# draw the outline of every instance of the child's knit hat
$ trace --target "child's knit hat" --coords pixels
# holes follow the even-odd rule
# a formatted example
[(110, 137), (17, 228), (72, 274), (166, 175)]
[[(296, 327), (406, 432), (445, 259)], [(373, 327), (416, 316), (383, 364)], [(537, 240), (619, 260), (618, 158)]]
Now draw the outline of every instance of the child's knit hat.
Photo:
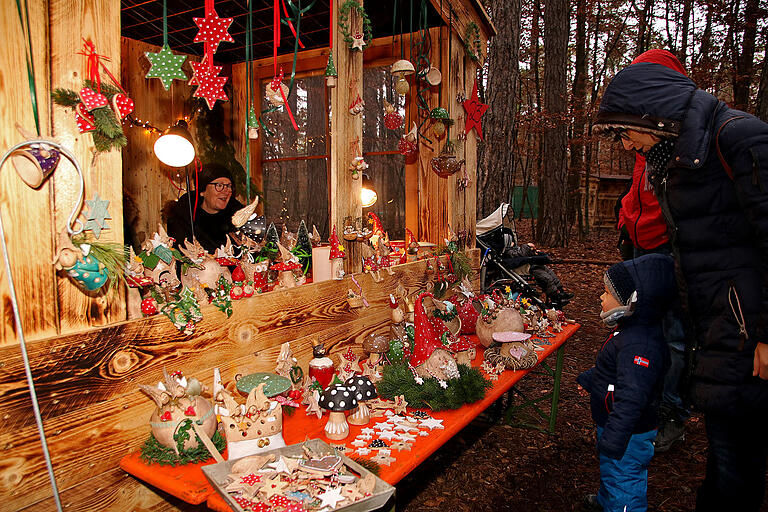
[(621, 263), (618, 263), (611, 266), (606, 272), (604, 276), (604, 280), (606, 288), (617, 301), (624, 306), (628, 305), (632, 295), (636, 288), (635, 283), (626, 266)]

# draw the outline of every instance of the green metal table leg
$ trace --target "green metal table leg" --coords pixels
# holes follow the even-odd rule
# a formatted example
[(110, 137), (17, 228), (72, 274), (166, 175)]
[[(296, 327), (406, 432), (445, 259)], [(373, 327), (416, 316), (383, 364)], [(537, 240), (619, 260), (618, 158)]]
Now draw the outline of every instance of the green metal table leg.
[(559, 401), (559, 396), (564, 355), (564, 345), (561, 345), (556, 352), (556, 366), (554, 374), (554, 379), (552, 395), (551, 410), (549, 417), (549, 433), (554, 434)]

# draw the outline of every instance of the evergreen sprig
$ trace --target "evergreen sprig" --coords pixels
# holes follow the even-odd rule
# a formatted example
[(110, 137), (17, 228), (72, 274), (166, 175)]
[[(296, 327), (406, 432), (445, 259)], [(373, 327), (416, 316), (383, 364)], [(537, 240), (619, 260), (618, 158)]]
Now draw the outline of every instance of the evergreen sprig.
[(61, 88), (57, 88), (52, 91), (51, 96), (53, 101), (58, 105), (68, 108), (74, 109), (77, 104), (81, 102), (80, 98), (77, 92), (67, 89)]
[[(151, 433), (149, 437), (145, 442), (141, 449), (140, 459), (148, 463), (156, 463), (162, 465), (169, 465), (174, 466), (199, 463), (208, 460), (211, 456), (200, 440), (198, 435), (198, 447), (188, 450), (180, 450), (178, 457), (173, 449), (160, 444)], [(217, 430), (212, 437), (212, 441), (214, 445), (219, 452), (223, 452), (226, 446), (226, 442)], [(174, 437), (175, 442), (179, 441), (179, 431)], [(189, 433), (185, 431), (188, 437)], [(183, 441), (181, 443), (183, 447)]]
[[(119, 149), (127, 145), (127, 139), (123, 131), (121, 122), (116, 116), (111, 107), (111, 98), (121, 91), (116, 87), (103, 83), (101, 83), (101, 92), (110, 100), (110, 105), (94, 109), (91, 113), (94, 117), (95, 130), (91, 132), (94, 145), (97, 152), (107, 152), (113, 149)], [(63, 88), (56, 88), (51, 92), (51, 97), (54, 103), (74, 110), (81, 101), (78, 92)], [(84, 85), (95, 90), (95, 84), (87, 79)]]
[(377, 384), (377, 390), (382, 398), (393, 399), (397, 396), (403, 395), (410, 406), (417, 408), (428, 407), (435, 411), (447, 409), (456, 409), (467, 403), (472, 403), (482, 399), (485, 395), (487, 389), (492, 388), (492, 383), (486, 379), (478, 369), (463, 365), (458, 365), (460, 375), (458, 379), (447, 380), (447, 389), (443, 389), (435, 378), (424, 379), (424, 383), (420, 385), (415, 382), (413, 375), (406, 364), (396, 364), (384, 367), (382, 380)]

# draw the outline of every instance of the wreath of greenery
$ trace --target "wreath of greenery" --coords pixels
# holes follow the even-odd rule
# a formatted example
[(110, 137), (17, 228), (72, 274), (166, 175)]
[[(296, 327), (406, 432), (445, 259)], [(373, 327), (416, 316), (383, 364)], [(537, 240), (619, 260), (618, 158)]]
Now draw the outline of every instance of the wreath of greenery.
[[(196, 433), (195, 434), (198, 440), (198, 445), (195, 449), (184, 450), (183, 446), (185, 442), (190, 436), (189, 432), (192, 428), (192, 424), (190, 420), (185, 420), (173, 437), (177, 444), (179, 455), (177, 455), (173, 448), (167, 447), (159, 443), (152, 433), (142, 446), (140, 458), (147, 463), (156, 463), (162, 465), (169, 465), (173, 466), (199, 463), (207, 460), (212, 457), (200, 440)], [(214, 445), (219, 452), (223, 452), (226, 447), (226, 441), (217, 430), (211, 438)]]
[(382, 398), (392, 399), (403, 394), (410, 407), (421, 408), (427, 407), (435, 411), (447, 409), (456, 409), (467, 403), (472, 403), (482, 399), (485, 395), (487, 389), (492, 388), (492, 383), (486, 379), (478, 369), (464, 365), (457, 365), (460, 375), (458, 379), (447, 380), (447, 388), (443, 389), (435, 378), (424, 379), (424, 383), (420, 385), (415, 382), (413, 375), (406, 364), (397, 364), (384, 367), (382, 380), (377, 384), (377, 390)]
[(469, 22), (466, 28), (464, 40), (464, 44), (466, 55), (473, 61), (478, 64), (481, 64), (482, 52), (479, 26), (474, 22)]
[(372, 24), (363, 6), (355, 0), (347, 0), (339, 7), (338, 14), (338, 22), (341, 33), (344, 37), (344, 41), (350, 46), (353, 42), (349, 21), (350, 14), (353, 10), (361, 17), (363, 24), (363, 31), (365, 44), (368, 45), (372, 38)]

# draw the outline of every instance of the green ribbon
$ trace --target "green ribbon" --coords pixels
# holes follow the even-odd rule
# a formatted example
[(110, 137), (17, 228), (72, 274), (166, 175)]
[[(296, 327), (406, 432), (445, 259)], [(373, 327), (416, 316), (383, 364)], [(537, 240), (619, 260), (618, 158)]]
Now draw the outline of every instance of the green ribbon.
[(28, 5), (26, 0), (24, 2), (24, 14), (23, 16), (20, 0), (16, 0), (17, 8), (22, 34), (25, 30), (24, 20), (26, 19), (27, 47), (25, 50), (25, 55), (27, 67), (27, 75), (30, 92), (30, 96), (37, 135), (41, 135), (37, 98), (35, 77), (34, 64), (32, 57), (32, 48), (31, 33), (29, 23)]

